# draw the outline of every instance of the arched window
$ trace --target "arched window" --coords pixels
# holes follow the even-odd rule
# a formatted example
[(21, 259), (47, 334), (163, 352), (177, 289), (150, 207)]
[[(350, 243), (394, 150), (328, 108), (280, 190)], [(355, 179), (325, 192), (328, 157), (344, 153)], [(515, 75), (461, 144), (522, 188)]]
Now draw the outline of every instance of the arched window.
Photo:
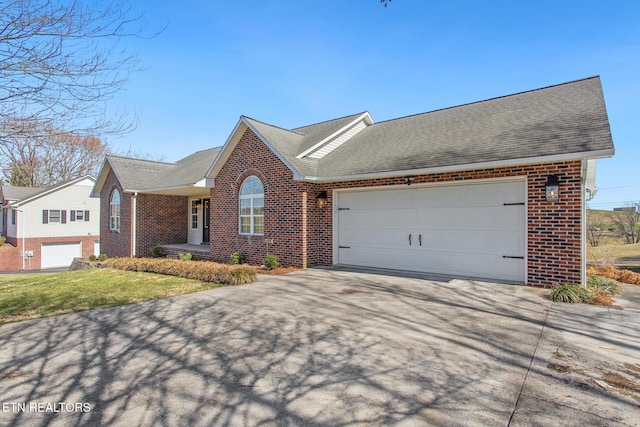
[(247, 234), (264, 235), (264, 189), (260, 180), (255, 176), (250, 176), (244, 182), (240, 190), (239, 201), (239, 230), (240, 234)]
[(120, 223), (121, 201), (121, 196), (119, 191), (117, 188), (112, 191), (110, 198), (110, 216), (109, 229), (115, 231), (120, 231)]

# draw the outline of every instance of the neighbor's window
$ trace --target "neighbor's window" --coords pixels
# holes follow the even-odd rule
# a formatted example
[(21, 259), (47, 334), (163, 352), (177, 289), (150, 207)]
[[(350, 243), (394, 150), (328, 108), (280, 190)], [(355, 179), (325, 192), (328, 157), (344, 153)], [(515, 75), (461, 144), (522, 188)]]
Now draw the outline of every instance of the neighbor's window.
[(115, 231), (120, 231), (120, 218), (121, 198), (119, 190), (117, 188), (112, 191), (110, 199), (110, 230)]
[(11, 211), (11, 223), (12, 225), (16, 225), (16, 212), (18, 212), (14, 209), (12, 210)]
[(193, 229), (197, 229), (198, 227), (198, 207), (200, 200), (192, 200), (191, 203), (191, 228)]
[(241, 234), (255, 234), (260, 235), (264, 234), (264, 189), (260, 180), (255, 176), (250, 176), (244, 182), (240, 190), (239, 203), (239, 230)]
[(61, 220), (61, 211), (59, 210), (49, 210), (49, 222), (52, 223), (59, 223)]

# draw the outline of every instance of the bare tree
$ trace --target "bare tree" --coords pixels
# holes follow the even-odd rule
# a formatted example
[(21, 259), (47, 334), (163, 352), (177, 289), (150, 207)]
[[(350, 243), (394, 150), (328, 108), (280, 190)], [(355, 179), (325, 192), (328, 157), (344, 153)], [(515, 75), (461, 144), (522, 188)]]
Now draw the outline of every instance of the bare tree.
[(587, 211), (587, 240), (590, 246), (595, 247), (599, 246), (601, 238), (603, 234), (603, 224), (599, 224), (595, 216), (591, 211)]
[(640, 202), (629, 203), (626, 209), (612, 213), (611, 216), (611, 220), (615, 225), (620, 236), (624, 238), (627, 244), (634, 244), (640, 242)]
[[(49, 0), (8, 0), (0, 4), (0, 122), (19, 120), (33, 121), (72, 133), (89, 135), (125, 132), (133, 126), (133, 121), (122, 116), (108, 116), (105, 104), (128, 80), (132, 72), (138, 69), (137, 57), (122, 45), (123, 38), (143, 36), (142, 16), (132, 14), (131, 9), (117, 2)], [(13, 127), (4, 126), (0, 139), (14, 138), (15, 134), (5, 133)]]
[[(108, 152), (108, 148), (98, 137), (61, 132), (53, 128), (48, 124), (42, 124), (34, 120), (15, 120), (10, 122), (4, 122), (2, 132), (8, 126), (13, 126), (5, 133), (12, 136), (0, 140), (0, 157), (7, 160), (2, 169), (3, 181), (12, 185), (41, 187), (88, 174), (96, 174), (104, 156)], [(36, 133), (39, 138), (32, 138)]]

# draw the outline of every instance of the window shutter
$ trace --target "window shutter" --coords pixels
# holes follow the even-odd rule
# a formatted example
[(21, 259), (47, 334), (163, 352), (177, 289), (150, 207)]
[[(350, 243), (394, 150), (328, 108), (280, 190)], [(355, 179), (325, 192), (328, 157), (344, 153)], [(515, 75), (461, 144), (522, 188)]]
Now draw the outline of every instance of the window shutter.
[(66, 216), (67, 211), (66, 210), (62, 210), (61, 213), (61, 222), (62, 224), (66, 224), (67, 214)]
[(43, 224), (48, 224), (48, 210), (44, 210), (42, 211), (43, 213)]
[(90, 210), (89, 212), (88, 210), (84, 212), (84, 219), (85, 221), (89, 221), (90, 220), (89, 218), (89, 214)]
[(70, 221), (74, 222), (76, 219), (76, 212), (75, 210), (71, 210), (70, 217)]

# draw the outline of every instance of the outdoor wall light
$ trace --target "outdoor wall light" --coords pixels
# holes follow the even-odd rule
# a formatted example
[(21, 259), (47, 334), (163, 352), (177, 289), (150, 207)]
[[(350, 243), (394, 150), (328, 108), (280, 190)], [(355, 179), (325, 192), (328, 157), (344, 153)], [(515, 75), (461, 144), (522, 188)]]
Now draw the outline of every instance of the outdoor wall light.
[(548, 175), (547, 180), (545, 187), (546, 200), (552, 202), (558, 201), (559, 197), (559, 184), (557, 175)]
[(197, 199), (196, 201), (195, 199), (195, 204), (196, 208), (198, 208), (202, 205), (202, 201), (201, 199)]
[(406, 178), (405, 176), (406, 183), (409, 187), (414, 180), (415, 178), (415, 176), (407, 176)]
[(318, 208), (323, 208), (327, 205), (328, 201), (328, 198), (327, 191), (320, 191), (317, 196), (316, 199), (317, 204)]

